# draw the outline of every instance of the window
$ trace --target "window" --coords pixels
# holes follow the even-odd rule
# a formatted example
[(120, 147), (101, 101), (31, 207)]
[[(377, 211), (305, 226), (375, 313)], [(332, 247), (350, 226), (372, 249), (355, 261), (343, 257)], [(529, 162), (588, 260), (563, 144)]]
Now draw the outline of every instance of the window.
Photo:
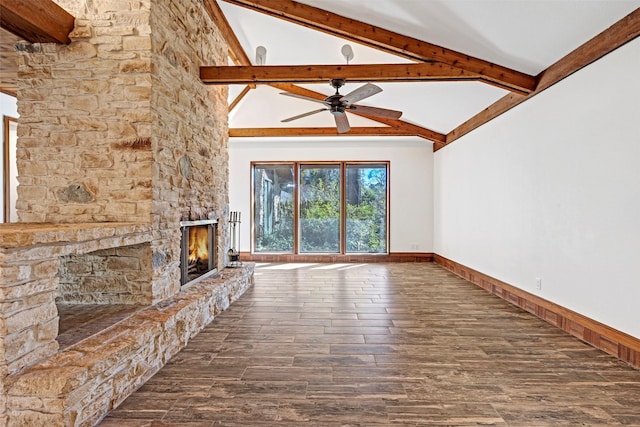
[(336, 254), (340, 253), (355, 254), (388, 253), (388, 162), (345, 162), (305, 163), (293, 162), (289, 163), (256, 163), (252, 165), (253, 181), (253, 225), (253, 251), (257, 253), (288, 253), (315, 254), (319, 253)]
[(299, 235), (300, 253), (340, 253), (340, 165), (300, 165)]
[(387, 229), (387, 170), (386, 165), (371, 165), (347, 164), (346, 172), (346, 251), (356, 253), (387, 253), (386, 239)]
[(255, 165), (253, 169), (254, 207), (253, 215), (254, 247), (255, 252), (277, 252), (292, 253), (294, 248), (294, 216), (293, 212), (294, 200), (294, 164), (278, 164), (276, 165)]

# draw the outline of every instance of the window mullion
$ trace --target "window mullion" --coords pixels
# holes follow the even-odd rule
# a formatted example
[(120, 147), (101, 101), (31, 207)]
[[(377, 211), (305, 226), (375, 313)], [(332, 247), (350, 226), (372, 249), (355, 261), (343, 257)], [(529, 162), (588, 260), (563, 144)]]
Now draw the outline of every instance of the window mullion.
[(300, 254), (300, 240), (299, 235), (300, 231), (299, 224), (300, 198), (300, 175), (299, 171), (301, 166), (299, 162), (294, 162), (294, 180), (295, 184), (294, 191), (294, 210), (293, 214), (294, 226), (294, 254)]
[(340, 168), (340, 232), (340, 253), (345, 255), (346, 251), (346, 163), (341, 161)]

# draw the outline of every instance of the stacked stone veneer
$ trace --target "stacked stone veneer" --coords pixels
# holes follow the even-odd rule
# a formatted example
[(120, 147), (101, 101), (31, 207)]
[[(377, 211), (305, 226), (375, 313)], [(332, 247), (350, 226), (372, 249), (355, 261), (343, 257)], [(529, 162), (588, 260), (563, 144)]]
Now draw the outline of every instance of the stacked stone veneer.
[[(121, 400), (162, 363), (199, 327), (192, 326), (211, 319), (211, 312), (200, 312), (212, 304), (203, 297), (184, 304), (190, 316), (202, 317), (186, 329), (174, 343), (168, 330), (180, 314), (157, 321), (156, 326), (141, 330), (141, 336), (118, 335), (109, 339), (114, 348), (127, 347), (113, 352), (101, 349), (109, 357), (84, 366), (72, 348), (56, 355), (57, 313), (54, 300), (81, 302), (121, 302), (157, 304), (180, 300), (180, 220), (211, 218), (219, 219), (218, 254), (225, 254), (228, 247), (227, 89), (203, 85), (198, 77), (200, 65), (226, 64), (226, 45), (201, 1), (147, 0), (53, 0), (76, 17), (70, 45), (20, 43), (17, 99), (19, 116), (17, 151), (18, 187), (17, 212), (23, 227), (59, 224), (50, 236), (63, 240), (32, 244), (20, 241), (20, 231), (11, 235), (18, 239), (0, 253), (4, 279), (0, 287), (0, 425), (89, 425), (103, 411)], [(145, 229), (133, 238), (77, 242), (67, 234), (90, 235), (95, 225), (130, 222)], [(69, 380), (57, 389), (51, 380), (58, 375)], [(49, 372), (35, 368), (55, 365), (61, 369)], [(219, 256), (217, 268), (223, 272), (225, 257)], [(110, 383), (90, 380), (96, 378), (114, 378)], [(96, 399), (84, 398), (89, 389)], [(52, 416), (27, 415), (55, 412)]]
[(75, 254), (61, 257), (57, 276), (59, 280), (56, 302), (61, 303), (88, 304), (124, 304), (147, 305), (151, 303), (151, 284), (149, 279), (151, 275), (151, 260), (149, 243), (131, 246), (124, 246), (96, 251), (86, 254)]

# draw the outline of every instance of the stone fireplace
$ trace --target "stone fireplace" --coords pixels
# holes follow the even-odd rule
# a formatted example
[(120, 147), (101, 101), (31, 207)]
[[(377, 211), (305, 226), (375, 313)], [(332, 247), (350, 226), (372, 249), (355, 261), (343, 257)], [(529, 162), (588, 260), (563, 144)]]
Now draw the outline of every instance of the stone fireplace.
[[(227, 63), (227, 46), (202, 2), (111, 0), (107, 1), (55, 0), (76, 18), (71, 45), (19, 44), (17, 165), (19, 185), (16, 207), (20, 223), (0, 226), (0, 307), (0, 425), (90, 426), (94, 424), (151, 376), (194, 335), (247, 289), (252, 280), (252, 264), (240, 269), (225, 269), (225, 253), (229, 246), (228, 218), (227, 87), (204, 86), (199, 79), (199, 66)], [(59, 328), (59, 304), (124, 304), (139, 306), (128, 318), (62, 350), (56, 340)], [(207, 268), (218, 273), (182, 287), (181, 221), (197, 221), (220, 217), (208, 255)]]
[(180, 221), (181, 231), (181, 260), (180, 264), (181, 274), (181, 283), (183, 286), (192, 282), (195, 280), (202, 279), (211, 275), (217, 273), (216, 261), (217, 257), (217, 220), (209, 219), (210, 220), (184, 221)]

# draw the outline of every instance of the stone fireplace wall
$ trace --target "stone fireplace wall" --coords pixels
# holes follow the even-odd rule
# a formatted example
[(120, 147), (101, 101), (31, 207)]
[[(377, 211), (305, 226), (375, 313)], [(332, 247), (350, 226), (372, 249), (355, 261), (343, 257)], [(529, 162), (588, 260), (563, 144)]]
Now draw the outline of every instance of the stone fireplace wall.
[[(151, 302), (157, 302), (178, 292), (180, 285), (180, 220), (211, 218), (220, 219), (218, 253), (225, 254), (228, 243), (226, 216), (228, 211), (227, 87), (204, 86), (199, 79), (199, 66), (226, 63), (226, 44), (200, 1), (160, 0), (105, 0), (89, 2), (82, 0), (55, 0), (77, 18), (70, 45), (24, 44), (20, 46), (18, 104), (19, 115), (17, 158), (19, 179), (17, 209), (20, 222), (53, 223), (129, 222), (152, 223), (154, 236), (148, 251), (141, 251), (136, 257), (150, 264)], [(224, 257), (219, 257), (219, 269), (224, 267)]]

